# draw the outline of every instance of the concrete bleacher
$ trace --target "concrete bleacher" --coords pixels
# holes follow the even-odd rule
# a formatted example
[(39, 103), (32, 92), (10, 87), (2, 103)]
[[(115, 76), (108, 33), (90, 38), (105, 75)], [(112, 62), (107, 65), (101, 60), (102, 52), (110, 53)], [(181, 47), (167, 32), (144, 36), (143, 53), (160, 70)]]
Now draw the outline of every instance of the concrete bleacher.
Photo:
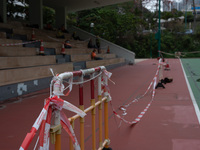
[[(6, 38), (0, 40), (0, 45), (2, 45), (2, 46), (8, 46), (6, 44), (9, 44), (9, 46), (12, 46), (12, 47), (22, 47), (23, 45), (21, 44), (21, 45), (15, 45), (19, 43), (22, 43), (22, 40), (15, 40), (15, 39), (5, 39)], [(5, 44), (5, 45), (4, 45)]]
[[(71, 60), (72, 62), (83, 61), (87, 61), (91, 60), (91, 54), (75, 54), (71, 55)], [(104, 59), (115, 58), (116, 58), (116, 55), (114, 54), (97, 54), (97, 57), (100, 57)]]
[[(50, 70), (51, 67), (55, 73), (61, 73), (63, 72), (77, 70), (99, 66), (108, 66), (108, 65), (124, 63), (126, 61), (122, 58), (117, 58), (116, 54), (107, 54), (106, 50), (102, 50), (101, 53), (96, 55), (104, 60), (91, 60), (91, 53), (93, 49), (86, 48), (88, 41), (77, 41), (72, 39), (70, 34), (65, 33), (65, 39), (56, 38), (56, 31), (42, 30), (38, 29), (34, 29), (35, 37), (36, 40), (43, 40), (44, 52), (45, 56), (38, 56), (41, 42), (40, 41), (28, 43), (31, 38), (33, 32), (32, 28), (25, 27), (18, 23), (16, 25), (12, 24), (4, 24), (0, 23), (0, 62), (1, 60), (0, 69), (0, 90), (2, 90), (9, 95), (7, 98), (16, 97), (18, 92), (12, 92), (18, 90), (16, 86), (22, 83), (27, 85), (31, 91), (47, 87), (49, 87), (49, 83), (52, 77)], [(66, 55), (61, 55), (61, 51), (63, 44), (64, 40), (70, 40), (70, 43), (73, 47), (69, 49), (65, 49)], [(0, 96), (0, 101), (2, 97), (6, 98), (6, 96)], [(39, 82), (36, 87), (35, 81)], [(19, 43), (22, 44), (15, 45)], [(43, 79), (45, 82), (44, 84)]]
[(24, 57), (0, 57), (0, 69), (17, 68), (33, 66), (47, 65), (52, 64), (56, 64), (56, 57), (54, 56), (28, 56)]
[(6, 38), (6, 32), (0, 32), (0, 38), (2, 39)]
[(98, 66), (105, 66), (117, 64), (124, 63), (125, 62), (124, 58), (113, 58), (109, 59), (99, 60), (95, 60), (87, 61), (86, 64), (87, 69), (88, 68), (92, 68)]
[(0, 46), (0, 57), (5, 57), (18, 56), (16, 57), (21, 56), (30, 56), (35, 55), (38, 53), (36, 52), (37, 50), (36, 48), (22, 47), (15, 47), (17, 46), (9, 47), (4, 47)]
[[(0, 74), (1, 78), (0, 79), (0, 86), (11, 84), (33, 80), (42, 78), (51, 77), (52, 75), (49, 69), (51, 68), (57, 73), (61, 73), (67, 71), (72, 71), (73, 69), (73, 64), (71, 63), (68, 63), (64, 64), (54, 65), (38, 66), (25, 68), (13, 69), (0, 70)], [(49, 85), (49, 83), (47, 83), (47, 88)]]

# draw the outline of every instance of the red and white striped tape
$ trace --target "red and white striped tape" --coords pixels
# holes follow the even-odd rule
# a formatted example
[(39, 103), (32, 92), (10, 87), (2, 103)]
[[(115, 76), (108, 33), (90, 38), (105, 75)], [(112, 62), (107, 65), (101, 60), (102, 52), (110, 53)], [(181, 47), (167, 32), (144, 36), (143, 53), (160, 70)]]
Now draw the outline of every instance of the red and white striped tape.
[(50, 102), (51, 101), (47, 101), (45, 105), (40, 114), (33, 125), (31, 130), (30, 133), (27, 134), (20, 148), (20, 150), (24, 150), (28, 149), (28, 147), (30, 144), (35, 135), (41, 124), (43, 119), (46, 117), (48, 108), (49, 108)]
[(138, 123), (144, 115), (148, 110), (152, 103), (154, 99), (155, 95), (155, 90), (157, 82), (158, 76), (159, 71), (162, 64), (161, 61), (161, 60), (160, 58), (156, 73), (152, 81), (145, 92), (142, 96), (131, 101), (129, 104), (122, 106), (118, 107), (123, 111), (123, 115), (127, 115), (126, 108), (130, 106), (132, 103), (136, 102), (147, 94), (153, 84), (153, 90), (151, 100), (147, 105), (143, 111), (141, 112), (140, 113), (133, 121), (129, 121), (125, 119), (117, 113), (112, 105), (111, 101), (110, 103), (113, 110), (113, 112), (117, 118), (118, 118), (122, 121), (128, 124), (132, 125)]
[[(40, 145), (39, 149), (42, 150), (46, 149), (45, 150), (49, 148), (49, 134), (51, 118), (52, 108), (51, 108), (53, 104), (54, 108), (55, 109), (62, 110), (62, 108), (72, 111), (78, 114), (82, 117), (86, 116), (85, 112), (84, 112), (75, 106), (70, 103), (63, 100), (64, 99), (59, 98), (56, 96), (54, 96), (54, 97), (46, 99), (46, 103), (40, 114), (33, 125), (33, 126), (30, 133), (27, 134), (19, 150), (27, 150), (31, 142), (40, 126), (41, 126), (40, 130), (39, 139), (39, 144)], [(75, 150), (80, 150), (80, 147), (77, 140), (73, 130), (65, 114), (60, 111), (61, 115), (61, 119), (60, 122), (63, 127), (69, 135), (73, 142)]]
[(51, 121), (52, 109), (53, 108), (49, 107), (47, 116), (43, 121), (41, 125), (39, 136), (39, 150), (48, 150), (49, 148), (49, 137), (50, 125)]
[(20, 43), (14, 43), (4, 44), (0, 44), (0, 46), (13, 46), (20, 45), (33, 43), (41, 41), (39, 40), (34, 40), (36, 41), (32, 41)]

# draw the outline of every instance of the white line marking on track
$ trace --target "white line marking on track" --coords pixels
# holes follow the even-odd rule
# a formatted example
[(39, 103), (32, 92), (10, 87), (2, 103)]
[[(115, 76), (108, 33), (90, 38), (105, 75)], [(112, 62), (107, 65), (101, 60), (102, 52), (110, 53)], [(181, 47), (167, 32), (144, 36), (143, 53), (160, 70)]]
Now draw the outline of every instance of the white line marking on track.
[(200, 125), (200, 111), (195, 99), (195, 98), (190, 85), (188, 80), (184, 69), (182, 64), (181, 59), (179, 59), (181, 64), (182, 69), (184, 74), (187, 85), (190, 95), (191, 98), (195, 109), (195, 111)]

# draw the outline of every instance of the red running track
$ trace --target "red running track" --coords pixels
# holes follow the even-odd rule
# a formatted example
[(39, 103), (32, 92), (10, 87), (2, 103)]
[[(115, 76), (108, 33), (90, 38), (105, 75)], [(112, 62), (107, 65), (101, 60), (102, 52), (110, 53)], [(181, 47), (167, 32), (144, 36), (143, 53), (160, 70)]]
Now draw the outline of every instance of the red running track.
[[(173, 78), (173, 82), (165, 85), (166, 89), (158, 88), (156, 91), (155, 99), (149, 109), (139, 123), (133, 126), (131, 126), (122, 122), (112, 114), (112, 110), (109, 105), (109, 135), (111, 142), (110, 147), (114, 150), (122, 150), (126, 149), (135, 150), (200, 150), (200, 128), (194, 109), (187, 87), (179, 60), (177, 59), (169, 59), (171, 71), (165, 71), (164, 75)], [(12, 103), (3, 104), (7, 107), (0, 110), (0, 118), (1, 122), (0, 127), (0, 149), (5, 150), (15, 150), (19, 148), (25, 136), (30, 130), (35, 120), (39, 114), (43, 106), (43, 100), (49, 96), (49, 88), (41, 91), (18, 98), (19, 100)], [(112, 79), (116, 84), (114, 85), (109, 81), (113, 107), (120, 113), (121, 113), (118, 107), (129, 102), (134, 99), (134, 98), (143, 94), (154, 77), (157, 66), (157, 60), (147, 60), (132, 66), (125, 66), (111, 70), (113, 74)], [(134, 120), (137, 116), (147, 105), (151, 98), (151, 94), (149, 94), (138, 102), (131, 105), (127, 110), (128, 114), (124, 118), (130, 121)], [(85, 150), (90, 150), (92, 146), (91, 143), (91, 116), (89, 113), (85, 119)], [(78, 87), (74, 86), (70, 96), (62, 98), (78, 106)], [(84, 104), (86, 109), (90, 104), (90, 89), (89, 84), (84, 84)], [(68, 144), (69, 137), (63, 130), (62, 132), (62, 149), (68, 149), (69, 142)], [(75, 132), (79, 140), (79, 125), (78, 120), (75, 123)], [(33, 149), (36, 138), (35, 137), (29, 149)], [(72, 116), (74, 114), (67, 111), (65, 111), (68, 117)], [(98, 139), (98, 126), (97, 128), (97, 141)], [(54, 149), (52, 144), (50, 149)], [(97, 87), (97, 82), (95, 82), (95, 86)]]

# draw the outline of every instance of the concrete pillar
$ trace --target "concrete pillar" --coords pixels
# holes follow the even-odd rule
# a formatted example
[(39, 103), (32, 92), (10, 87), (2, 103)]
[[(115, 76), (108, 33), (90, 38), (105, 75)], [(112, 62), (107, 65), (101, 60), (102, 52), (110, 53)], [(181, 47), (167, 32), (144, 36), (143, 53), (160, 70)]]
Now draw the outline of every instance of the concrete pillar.
[(3, 23), (7, 23), (7, 1), (5, 0), (1, 0), (0, 3), (0, 23), (2, 20)]
[(66, 11), (65, 7), (58, 7), (56, 8), (55, 9), (55, 17), (56, 23), (55, 23), (57, 28), (58, 28), (62, 25), (64, 24), (64, 25), (66, 29)]
[(29, 11), (30, 23), (33, 24), (38, 24), (39, 26), (39, 28), (43, 29), (43, 0), (29, 0)]

